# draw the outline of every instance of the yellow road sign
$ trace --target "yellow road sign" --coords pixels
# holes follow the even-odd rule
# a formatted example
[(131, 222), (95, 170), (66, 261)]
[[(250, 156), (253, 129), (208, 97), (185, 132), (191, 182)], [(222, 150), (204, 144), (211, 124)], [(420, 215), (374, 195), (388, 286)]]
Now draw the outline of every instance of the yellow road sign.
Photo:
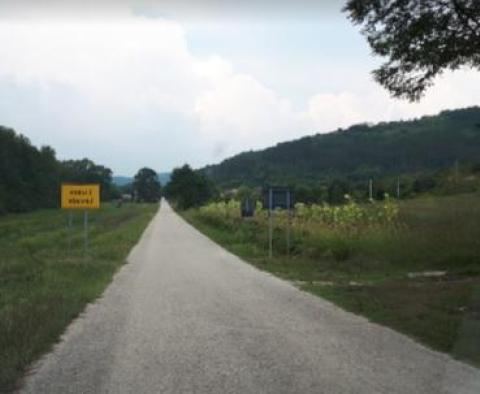
[(96, 209), (100, 208), (100, 184), (61, 184), (61, 209)]

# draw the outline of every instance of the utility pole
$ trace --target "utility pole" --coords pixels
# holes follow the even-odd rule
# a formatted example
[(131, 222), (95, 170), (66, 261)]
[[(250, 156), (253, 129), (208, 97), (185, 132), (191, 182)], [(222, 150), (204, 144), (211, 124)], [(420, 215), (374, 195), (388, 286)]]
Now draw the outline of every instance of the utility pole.
[(87, 256), (88, 250), (88, 210), (84, 210), (84, 249), (85, 257)]
[(269, 208), (268, 206), (269, 226), (269, 258), (271, 259), (273, 255), (273, 208), (272, 210), (273, 202), (273, 192), (272, 188), (269, 188), (268, 194)]
[(290, 190), (287, 190), (286, 194), (287, 210), (287, 219), (286, 228), (287, 226), (286, 233), (286, 241), (287, 257), (289, 258), (290, 257), (290, 253), (291, 233), (290, 235), (291, 229), (291, 197)]
[(68, 248), (69, 252), (71, 252), (72, 238), (72, 232), (73, 214), (71, 210), (69, 211), (68, 224), (68, 239), (69, 237), (68, 244)]

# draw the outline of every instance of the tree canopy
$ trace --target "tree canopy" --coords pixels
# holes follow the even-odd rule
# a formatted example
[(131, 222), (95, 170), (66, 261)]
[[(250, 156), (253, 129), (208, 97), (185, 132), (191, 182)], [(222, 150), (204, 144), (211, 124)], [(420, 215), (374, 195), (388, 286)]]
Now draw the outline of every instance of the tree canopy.
[(190, 166), (187, 164), (180, 168), (175, 168), (172, 173), (170, 181), (167, 185), (165, 190), (167, 197), (175, 201), (179, 209), (187, 209), (191, 207), (201, 205), (210, 199), (214, 194), (214, 188), (211, 182), (202, 174), (193, 170)]
[(406, 98), (412, 101), (419, 100), (436, 76), (446, 69), (454, 70), (466, 65), (480, 70), (480, 1), (474, 0), (348, 0), (344, 10), (355, 25), (362, 25), (362, 32), (366, 37), (374, 53), (388, 59), (381, 67), (373, 71), (374, 78), (395, 97)]
[(43, 208), (51, 208), (59, 206), (59, 189), (62, 182), (89, 182), (101, 184), (102, 200), (106, 200), (112, 197), (114, 190), (112, 185), (111, 170), (95, 163), (88, 159), (78, 160), (60, 161), (56, 159), (54, 150), (48, 146), (44, 146), (39, 149), (32, 145), (26, 136), (16, 134), (14, 130), (0, 126), (0, 214), (8, 212), (20, 212)]
[(66, 181), (74, 183), (96, 183), (100, 184), (101, 195), (101, 199), (105, 200), (109, 199), (113, 191), (114, 186), (112, 183), (112, 171), (108, 168), (104, 166), (95, 164), (94, 162), (86, 158), (79, 160), (69, 160), (61, 162), (61, 178)]
[(158, 180), (157, 173), (152, 169), (144, 167), (138, 171), (134, 178), (133, 188), (135, 193), (138, 200), (148, 202), (156, 202), (160, 199), (161, 195), (161, 186)]

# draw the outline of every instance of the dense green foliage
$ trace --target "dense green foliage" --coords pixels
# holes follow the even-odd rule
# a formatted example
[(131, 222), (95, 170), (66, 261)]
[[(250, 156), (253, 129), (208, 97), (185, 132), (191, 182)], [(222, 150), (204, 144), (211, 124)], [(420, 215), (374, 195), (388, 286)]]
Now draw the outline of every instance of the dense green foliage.
[[(241, 219), (239, 203), (235, 202), (211, 204), (184, 212), (184, 217), (214, 240), (258, 267), (289, 280), (302, 288), (327, 298), (348, 309), (412, 336), (435, 348), (480, 365), (480, 300), (478, 292), (480, 282), (480, 194), (472, 193), (445, 197), (425, 197), (396, 202), (391, 200), (362, 204), (350, 202), (342, 206), (315, 205), (309, 206), (298, 204), (291, 220), (290, 249), (287, 254), (286, 241), (287, 217), (284, 211), (274, 211), (273, 258), (268, 258), (268, 219), (265, 211), (257, 210), (253, 218)], [(441, 271), (439, 276), (427, 276), (430, 271)]]
[(83, 159), (81, 160), (68, 160), (60, 163), (60, 179), (62, 182), (83, 183), (97, 183), (100, 185), (101, 195), (101, 199), (104, 201), (116, 196), (117, 192), (115, 187), (112, 182), (112, 172), (109, 168), (99, 165), (88, 159)]
[[(118, 186), (120, 187), (125, 186), (129, 184), (132, 184), (134, 180), (132, 177), (122, 176), (113, 176), (113, 183)], [(159, 181), (161, 185), (165, 186), (170, 180), (170, 175), (172, 175), (168, 172), (162, 172), (157, 174), (158, 181)]]
[(157, 173), (153, 170), (149, 168), (141, 168), (137, 173), (134, 178), (133, 189), (135, 194), (138, 201), (147, 202), (156, 202), (160, 200), (161, 194), (161, 185), (157, 177)]
[(345, 193), (357, 194), (357, 198), (366, 197), (368, 192), (368, 179), (374, 179), (375, 195), (383, 196), (384, 192), (395, 193), (398, 175), (400, 178), (402, 194), (422, 192), (429, 188), (429, 183), (438, 182), (439, 171), (443, 171), (443, 177), (449, 177), (444, 172), (455, 167), (455, 163), (459, 163), (459, 168), (469, 172), (480, 163), (480, 107), (474, 107), (460, 110), (445, 111), (436, 116), (430, 116), (415, 120), (383, 123), (372, 126), (362, 124), (327, 134), (319, 134), (280, 144), (261, 151), (242, 153), (226, 160), (217, 165), (208, 166), (200, 170), (210, 178), (224, 188), (234, 188), (244, 185), (259, 187), (266, 183), (296, 186), (299, 190), (297, 196), (311, 194), (310, 199), (334, 202)]
[(17, 136), (13, 130), (0, 127), (0, 213), (22, 211), (56, 205), (58, 198), (58, 184), (60, 177), (59, 164), (55, 157), (55, 153), (50, 147), (43, 147), (39, 150), (32, 146), (25, 136)]
[(107, 200), (116, 196), (116, 190), (112, 183), (112, 173), (110, 169), (95, 163), (88, 159), (78, 160), (58, 161), (52, 148), (45, 146), (38, 149), (32, 145), (26, 137), (17, 134), (12, 130), (0, 126), (0, 214), (8, 212), (22, 212), (41, 208), (56, 207), (59, 203), (59, 188), (61, 182), (86, 182), (99, 183), (101, 186), (102, 200)]
[(189, 165), (184, 165), (183, 167), (174, 169), (171, 175), (170, 181), (165, 188), (165, 195), (174, 202), (179, 209), (187, 209), (194, 206), (198, 206), (204, 203), (213, 197), (215, 193), (213, 184), (201, 173), (193, 171)]
[(388, 58), (387, 62), (373, 72), (375, 79), (395, 96), (417, 101), (436, 76), (446, 69), (454, 70), (464, 65), (480, 69), (480, 1), (473, 0), (348, 0), (344, 9), (355, 24), (362, 25), (362, 32), (366, 37), (374, 54)]
[(72, 320), (79, 315), (88, 303), (100, 296), (116, 271), (124, 262), (127, 255), (158, 208), (150, 204), (125, 204), (120, 209), (111, 204), (102, 204), (101, 208), (90, 215), (89, 226), (89, 250), (86, 256), (83, 249), (83, 221), (82, 212), (73, 212), (73, 228), (67, 229), (68, 213), (51, 209), (19, 214), (10, 214), (0, 217), (0, 313), (0, 393), (10, 392), (16, 380), (24, 374), (26, 368), (41, 355), (49, 350)]

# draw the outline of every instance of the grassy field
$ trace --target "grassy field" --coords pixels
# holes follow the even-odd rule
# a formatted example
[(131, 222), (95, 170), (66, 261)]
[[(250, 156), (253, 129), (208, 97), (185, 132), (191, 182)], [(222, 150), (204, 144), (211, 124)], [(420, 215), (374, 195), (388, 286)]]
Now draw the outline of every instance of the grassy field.
[(120, 208), (105, 203), (101, 209), (90, 213), (90, 246), (87, 256), (83, 250), (83, 212), (74, 212), (72, 232), (67, 231), (68, 212), (58, 210), (46, 210), (0, 217), (0, 392), (9, 392), (27, 366), (50, 348), (58, 339), (70, 321), (79, 315), (86, 305), (100, 295), (119, 267), (123, 264), (130, 249), (136, 242), (158, 208), (157, 204), (127, 204)]
[[(450, 353), (455, 357), (480, 366), (480, 197), (477, 193), (447, 197), (427, 197), (400, 202), (395, 220), (376, 224), (365, 220), (348, 227), (295, 217), (292, 224), (293, 240), (289, 258), (286, 254), (285, 239), (285, 220), (280, 214), (275, 218), (274, 243), (274, 259), (267, 259), (267, 220), (261, 212), (252, 219), (241, 219), (236, 210), (228, 209), (219, 214), (208, 210), (192, 210), (182, 213), (186, 219), (211, 238), (258, 267), (291, 281), (301, 288), (330, 300), (346, 309), (402, 332), (433, 348)], [(446, 271), (443, 276), (415, 276), (426, 271)]]

